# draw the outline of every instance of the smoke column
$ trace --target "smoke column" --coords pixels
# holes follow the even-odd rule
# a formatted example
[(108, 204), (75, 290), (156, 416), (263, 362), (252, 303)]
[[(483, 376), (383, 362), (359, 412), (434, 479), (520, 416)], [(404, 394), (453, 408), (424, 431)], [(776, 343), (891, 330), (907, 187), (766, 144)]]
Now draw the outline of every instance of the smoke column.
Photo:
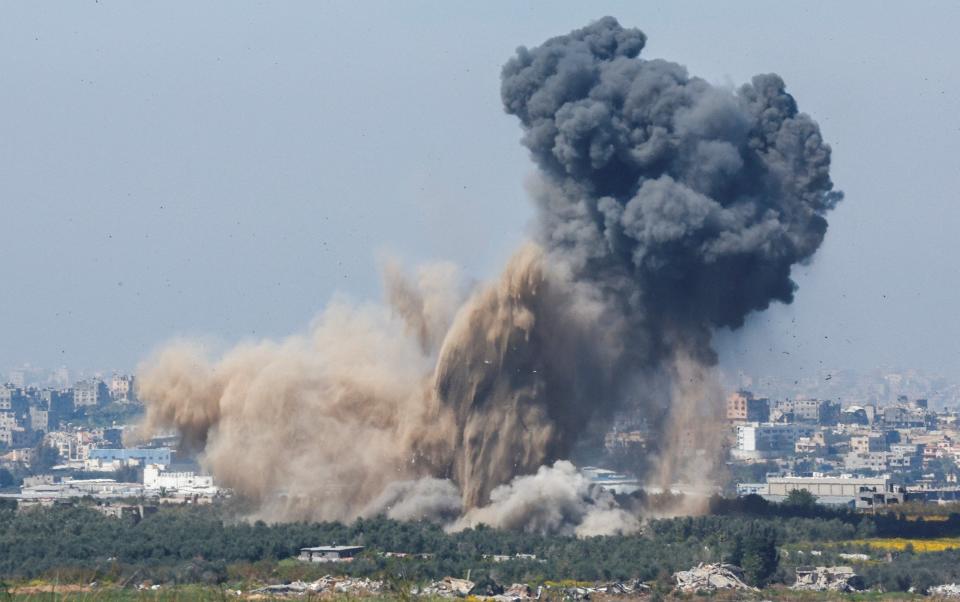
[(719, 450), (718, 399), (712, 333), (718, 327), (739, 328), (750, 313), (793, 300), (792, 265), (809, 260), (827, 233), (825, 215), (842, 197), (829, 178), (830, 151), (813, 120), (801, 112), (777, 75), (758, 75), (737, 90), (713, 86), (672, 62), (640, 58), (646, 37), (608, 17), (531, 49), (521, 47), (503, 68), (501, 93), (506, 112), (518, 118), (538, 174), (530, 188), (537, 210), (535, 240), (517, 251), (497, 280), (466, 292), (454, 267), (443, 264), (424, 267), (412, 278), (392, 264), (385, 268), (387, 305), (358, 307), (337, 301), (322, 313), (306, 336), (239, 346), (212, 363), (191, 344), (173, 344), (141, 367), (141, 396), (149, 402), (143, 433), (175, 427), (223, 484), (260, 503), (262, 515), (274, 518), (344, 519), (380, 513), (399, 518), (443, 517), (456, 528), (481, 522), (511, 528), (591, 533), (632, 531), (636, 521), (588, 486), (565, 459), (587, 426), (627, 407), (642, 413), (660, 438), (652, 451), (657, 472), (646, 477), (665, 484), (708, 474)]

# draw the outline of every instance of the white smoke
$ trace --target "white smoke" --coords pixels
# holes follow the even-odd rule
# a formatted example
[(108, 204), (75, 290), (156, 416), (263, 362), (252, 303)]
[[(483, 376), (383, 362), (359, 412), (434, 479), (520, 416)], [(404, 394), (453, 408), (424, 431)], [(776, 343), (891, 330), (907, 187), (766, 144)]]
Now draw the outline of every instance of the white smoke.
[(534, 533), (558, 533), (584, 536), (625, 534), (634, 533), (640, 529), (639, 520), (617, 506), (611, 494), (593, 485), (569, 461), (561, 460), (550, 466), (541, 466), (535, 474), (515, 477), (510, 483), (499, 486), (490, 493), (490, 504), (468, 510), (462, 517), (448, 528), (453, 532), (483, 524), (495, 528), (517, 530)]

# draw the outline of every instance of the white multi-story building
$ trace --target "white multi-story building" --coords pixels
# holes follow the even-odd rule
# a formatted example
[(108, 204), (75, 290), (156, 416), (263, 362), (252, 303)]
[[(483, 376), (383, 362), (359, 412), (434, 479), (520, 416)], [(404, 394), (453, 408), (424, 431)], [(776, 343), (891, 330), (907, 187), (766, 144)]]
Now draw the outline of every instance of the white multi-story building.
[(0, 411), (6, 410), (13, 411), (21, 411), (27, 406), (27, 401), (21, 388), (5, 384), (0, 384)]
[(0, 442), (10, 448), (17, 448), (29, 446), (32, 442), (32, 433), (29, 428), (29, 424), (20, 418), (16, 412), (5, 410), (0, 410)]
[(135, 400), (135, 393), (134, 376), (114, 374), (111, 379), (109, 385), (109, 393), (112, 400)]
[(781, 454), (790, 454), (794, 452), (797, 441), (802, 437), (812, 437), (817, 430), (815, 426), (802, 424), (751, 423), (737, 426), (737, 444), (732, 454), (741, 458), (750, 458), (771, 457)]

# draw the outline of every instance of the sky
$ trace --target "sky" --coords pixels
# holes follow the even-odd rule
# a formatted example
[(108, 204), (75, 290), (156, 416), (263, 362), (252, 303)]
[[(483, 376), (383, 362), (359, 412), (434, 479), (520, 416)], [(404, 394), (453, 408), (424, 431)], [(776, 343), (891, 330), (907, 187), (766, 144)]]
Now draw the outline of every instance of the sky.
[(475, 280), (490, 279), (531, 229), (532, 210), (525, 187), (534, 166), (519, 143), (520, 125), (501, 110), (499, 69), (519, 45), (532, 46), (608, 14), (648, 35), (644, 57), (673, 60), (713, 83), (736, 86), (758, 73), (777, 72), (834, 149), (832, 178), (847, 197), (831, 215), (827, 240), (810, 264), (796, 267), (797, 301), (751, 316), (743, 331), (718, 333), (723, 369), (787, 375), (818, 365), (866, 370), (879, 366), (907, 367), (949, 374), (960, 370), (960, 236), (960, 77), (958, 73), (960, 4), (951, 2), (886, 3), (652, 2), (268, 2), (148, 3), (93, 0), (63, 4), (5, 3), (0, 13), (0, 371), (22, 366), (127, 372), (170, 339), (190, 337), (222, 344), (302, 332), (333, 295), (371, 301), (380, 295), (379, 262), (389, 254), (409, 263), (451, 259)]

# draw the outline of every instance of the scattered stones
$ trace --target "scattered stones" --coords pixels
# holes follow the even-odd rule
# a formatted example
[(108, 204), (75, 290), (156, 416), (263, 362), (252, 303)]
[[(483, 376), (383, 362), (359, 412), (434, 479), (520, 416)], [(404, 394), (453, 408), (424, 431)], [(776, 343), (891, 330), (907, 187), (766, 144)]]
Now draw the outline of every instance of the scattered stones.
[(381, 592), (383, 588), (383, 582), (364, 578), (337, 577), (328, 575), (313, 582), (296, 581), (284, 584), (269, 585), (252, 591), (253, 594), (267, 594), (273, 596), (301, 596), (307, 594), (311, 595), (329, 593), (349, 594), (354, 595), (376, 594)]
[(707, 564), (701, 563), (696, 567), (687, 571), (680, 571), (674, 574), (678, 590), (685, 593), (706, 592), (712, 592), (718, 590), (756, 590), (744, 582), (742, 568), (728, 564)]
[(960, 584), (953, 583), (947, 584), (931, 587), (928, 592), (928, 595), (946, 598), (960, 598)]
[[(613, 582), (604, 583), (587, 586), (566, 587), (555, 591), (564, 600), (589, 600), (592, 596), (600, 594), (604, 597), (626, 596), (633, 597), (644, 595), (650, 592), (650, 587), (639, 580), (635, 580), (631, 583)], [(542, 591), (538, 590), (537, 594), (533, 598), (540, 599)], [(548, 596), (548, 599), (553, 599), (553, 596)]]

